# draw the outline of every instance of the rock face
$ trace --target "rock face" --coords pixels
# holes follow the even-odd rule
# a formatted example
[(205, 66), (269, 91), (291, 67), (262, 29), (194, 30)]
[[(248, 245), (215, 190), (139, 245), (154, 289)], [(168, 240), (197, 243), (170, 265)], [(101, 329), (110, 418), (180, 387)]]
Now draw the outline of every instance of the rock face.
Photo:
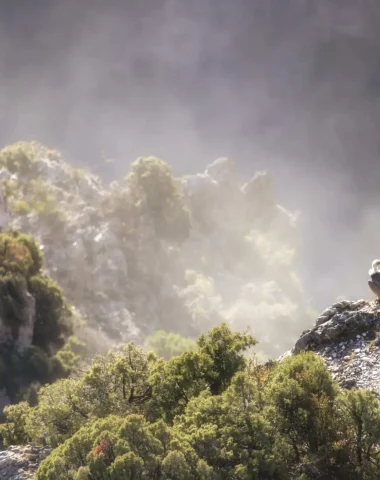
[[(252, 332), (260, 341), (260, 349), (270, 356), (277, 355), (293, 344), (300, 327), (313, 319), (308, 300), (293, 270), (298, 248), (296, 216), (276, 204), (271, 177), (265, 172), (257, 173), (247, 184), (240, 183), (235, 162), (223, 157), (206, 166), (205, 172), (178, 179), (186, 207), (191, 213), (190, 233), (177, 244), (157, 238), (152, 217), (147, 214), (134, 218), (127, 206), (136, 204), (136, 195), (131, 192), (131, 185), (123, 180), (113, 182), (108, 186), (102, 184), (101, 180), (87, 172), (77, 170), (40, 145), (23, 145), (19, 148), (27, 150), (29, 162), (12, 146), (0, 153), (0, 159), (7, 158), (0, 173), (0, 183), (7, 194), (10, 227), (32, 235), (43, 247), (45, 270), (62, 288), (67, 299), (96, 331), (115, 342), (140, 341), (159, 328), (195, 336), (226, 318), (234, 329), (252, 328)], [(293, 326), (278, 334), (284, 324)], [(138, 197), (137, 202), (144, 203), (144, 198)]]
[(43, 448), (29, 445), (27, 446), (13, 446), (4, 451), (0, 451), (0, 480), (31, 480), (33, 477), (41, 461), (51, 452), (51, 448)]
[(322, 312), (313, 328), (303, 332), (292, 350), (283, 355), (280, 359), (305, 350), (312, 350), (324, 359), (335, 380), (344, 388), (363, 388), (370, 389), (380, 395), (380, 302), (376, 301), (371, 303), (364, 300), (360, 300), (355, 302), (343, 301), (333, 305)]

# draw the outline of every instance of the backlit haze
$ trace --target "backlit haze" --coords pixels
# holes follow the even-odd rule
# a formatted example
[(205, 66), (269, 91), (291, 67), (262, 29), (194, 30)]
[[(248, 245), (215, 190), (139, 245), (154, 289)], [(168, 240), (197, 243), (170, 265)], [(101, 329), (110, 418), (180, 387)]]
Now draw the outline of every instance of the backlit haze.
[(108, 181), (125, 174), (131, 162), (140, 155), (153, 154), (172, 164), (175, 174), (196, 173), (220, 155), (236, 159), (243, 182), (259, 170), (267, 169), (273, 174), (278, 203), (293, 211), (299, 210), (303, 246), (298, 268), (300, 279), (318, 311), (341, 295), (353, 298), (372, 298), (367, 286), (367, 272), (373, 258), (379, 257), (380, 179), (379, 137), (380, 101), (380, 7), (376, 1), (330, 0), (235, 0), (153, 0), (105, 1), (2, 0), (0, 10), (0, 146), (20, 140), (36, 140), (61, 151), (68, 162), (87, 167)]

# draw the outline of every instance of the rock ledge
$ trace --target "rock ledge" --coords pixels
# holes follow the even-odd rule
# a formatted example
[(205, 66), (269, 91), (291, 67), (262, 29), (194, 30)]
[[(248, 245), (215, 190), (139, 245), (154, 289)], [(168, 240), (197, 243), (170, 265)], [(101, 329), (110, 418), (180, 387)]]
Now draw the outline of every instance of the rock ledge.
[(354, 301), (345, 301), (339, 302), (324, 310), (318, 318), (314, 327), (303, 332), (291, 351), (287, 352), (280, 357), (280, 361), (290, 355), (309, 350), (313, 351), (323, 358), (334, 379), (344, 388), (368, 388), (380, 396), (380, 301), (370, 302), (364, 300)]

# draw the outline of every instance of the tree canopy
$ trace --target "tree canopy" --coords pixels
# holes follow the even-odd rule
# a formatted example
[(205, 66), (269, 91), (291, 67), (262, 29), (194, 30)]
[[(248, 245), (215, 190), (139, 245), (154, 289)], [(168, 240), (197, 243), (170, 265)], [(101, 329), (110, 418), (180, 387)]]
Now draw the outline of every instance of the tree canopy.
[[(19, 400), (33, 392), (35, 387), (69, 374), (73, 366), (80, 359), (77, 355), (83, 345), (73, 338), (73, 313), (58, 285), (42, 271), (43, 257), (38, 244), (32, 237), (14, 230), (0, 233), (0, 313), (4, 326), (3, 338), (0, 347), (0, 384), (12, 401)], [(20, 339), (21, 331), (25, 337)]]
[(198, 339), (196, 348), (166, 360), (131, 343), (104, 356), (97, 356), (92, 363), (75, 375), (46, 386), (39, 391), (37, 405), (33, 407), (24, 402), (6, 408), (7, 422), (0, 428), (7, 444), (32, 442), (52, 445), (54, 451), (39, 466), (37, 480), (150, 479), (271, 480), (377, 479), (380, 474), (380, 404), (375, 395), (368, 391), (344, 391), (335, 384), (322, 359), (310, 351), (291, 356), (282, 361), (258, 365), (249, 349), (257, 342), (249, 335), (231, 331), (226, 324), (221, 324)]

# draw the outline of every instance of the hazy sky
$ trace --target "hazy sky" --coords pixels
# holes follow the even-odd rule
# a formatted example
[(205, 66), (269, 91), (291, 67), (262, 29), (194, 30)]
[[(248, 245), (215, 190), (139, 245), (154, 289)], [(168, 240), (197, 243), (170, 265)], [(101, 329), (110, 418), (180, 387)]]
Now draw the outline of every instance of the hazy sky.
[[(67, 160), (88, 165), (109, 179), (125, 173), (130, 162), (140, 155), (155, 154), (170, 162), (178, 173), (196, 172), (218, 156), (230, 156), (236, 159), (243, 175), (252, 175), (255, 170), (266, 168), (273, 172), (280, 204), (301, 210), (304, 247), (300, 271), (319, 307), (328, 304), (338, 294), (367, 295), (366, 276), (371, 257), (379, 257), (380, 179), (379, 139), (380, 95), (380, 8), (375, 0), (174, 0), (56, 0), (1, 0), (0, 8), (0, 143), (4, 145), (22, 139), (35, 139), (63, 151)], [(117, 160), (106, 167), (101, 160), (103, 154)]]

